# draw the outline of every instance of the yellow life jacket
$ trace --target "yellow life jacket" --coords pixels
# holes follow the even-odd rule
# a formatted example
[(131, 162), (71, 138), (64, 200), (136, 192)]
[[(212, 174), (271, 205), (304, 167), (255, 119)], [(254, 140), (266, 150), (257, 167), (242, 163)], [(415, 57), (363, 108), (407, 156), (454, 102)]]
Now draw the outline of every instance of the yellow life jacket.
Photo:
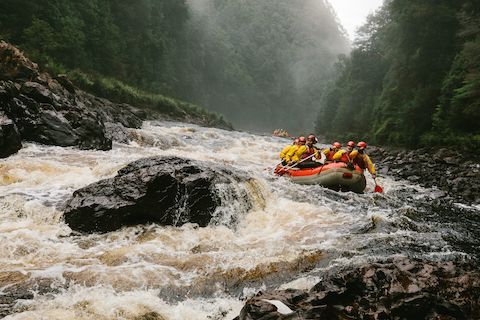
[(285, 159), (287, 153), (289, 152), (291, 148), (297, 146), (295, 145), (290, 145), (286, 146), (281, 152), (280, 155), (280, 159), (283, 160), (284, 160), (284, 157)]
[(314, 158), (319, 158), (318, 151), (315, 147), (311, 146), (312, 147), (308, 147), (307, 145), (300, 145), (294, 152), (290, 151), (287, 155), (287, 157), (286, 161), (293, 161), (297, 162), (314, 154)]

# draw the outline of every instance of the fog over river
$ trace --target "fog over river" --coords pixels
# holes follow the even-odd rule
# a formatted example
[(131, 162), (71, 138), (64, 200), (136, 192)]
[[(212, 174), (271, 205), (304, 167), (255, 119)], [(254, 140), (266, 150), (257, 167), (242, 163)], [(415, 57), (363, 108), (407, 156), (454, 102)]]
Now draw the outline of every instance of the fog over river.
[[(393, 256), (405, 256), (428, 261), (474, 259), (478, 235), (464, 232), (462, 214), (479, 215), (480, 208), (456, 204), (457, 212), (450, 212), (448, 224), (442, 217), (446, 216), (429, 207), (441, 194), (438, 190), (428, 189), (382, 175), (377, 179), (384, 189), (384, 194), (373, 193), (373, 181), (367, 173), (368, 186), (364, 194), (339, 193), (317, 186), (300, 186), (272, 175), (271, 170), (278, 162), (278, 153), (290, 140), (241, 132), (199, 127), (191, 124), (160, 122), (145, 122), (142, 129), (132, 131), (132, 141), (129, 145), (117, 144), (109, 151), (88, 151), (26, 143), (18, 154), (0, 161), (0, 296), (18, 287), (33, 294), (32, 299), (19, 300), (13, 305), (2, 306), (10, 313), (5, 319), (148, 319), (146, 315), (155, 313), (166, 319), (232, 319), (238, 315), (247, 298), (260, 290), (275, 288), (291, 288), (308, 289), (320, 281), (324, 272), (337, 266), (355, 265)], [(66, 199), (77, 189), (96, 181), (114, 176), (119, 169), (134, 160), (155, 155), (169, 155), (221, 163), (249, 173), (254, 179), (242, 187), (254, 201), (253, 208), (247, 209), (228, 199), (235, 195), (217, 190), (227, 204), (222, 210), (226, 221), (237, 220), (234, 226), (220, 220), (202, 229), (191, 223), (178, 228), (154, 225), (131, 227), (105, 234), (83, 235), (74, 232), (64, 223), (61, 208)]]

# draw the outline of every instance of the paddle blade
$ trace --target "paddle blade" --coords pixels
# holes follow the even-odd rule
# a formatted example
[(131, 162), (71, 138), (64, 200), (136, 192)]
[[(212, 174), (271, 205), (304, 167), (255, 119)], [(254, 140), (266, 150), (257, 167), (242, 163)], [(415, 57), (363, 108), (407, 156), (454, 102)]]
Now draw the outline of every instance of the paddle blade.
[(375, 193), (383, 193), (383, 189), (380, 185), (376, 184), (374, 190)]
[(287, 172), (286, 168), (280, 165), (278, 165), (275, 169), (273, 173), (276, 175), (281, 176)]

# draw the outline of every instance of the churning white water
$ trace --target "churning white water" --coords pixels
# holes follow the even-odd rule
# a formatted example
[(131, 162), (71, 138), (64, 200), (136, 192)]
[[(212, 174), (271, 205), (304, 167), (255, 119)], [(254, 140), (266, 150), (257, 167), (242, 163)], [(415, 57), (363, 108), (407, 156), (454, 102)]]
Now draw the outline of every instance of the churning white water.
[[(7, 319), (230, 319), (238, 315), (246, 297), (264, 288), (309, 288), (321, 279), (321, 271), (332, 266), (359, 263), (380, 256), (409, 254), (418, 255), (450, 255), (455, 254), (433, 226), (412, 222), (407, 216), (417, 198), (436, 196), (434, 190), (426, 190), (384, 177), (377, 179), (384, 188), (385, 194), (374, 194), (371, 178), (365, 194), (339, 193), (316, 186), (301, 186), (271, 175), (271, 169), (277, 164), (279, 150), (291, 141), (285, 139), (202, 127), (178, 123), (146, 122), (141, 130), (132, 130), (132, 141), (129, 145), (115, 144), (112, 151), (83, 151), (75, 149), (28, 144), (17, 154), (0, 161), (0, 295), (17, 290), (32, 293), (31, 299), (22, 299), (12, 306)], [(242, 194), (253, 199), (254, 208), (242, 208), (234, 201), (222, 208), (224, 221), (214, 221), (204, 229), (190, 223), (179, 228), (154, 225), (131, 227), (105, 234), (84, 235), (75, 233), (64, 223), (60, 207), (73, 191), (96, 181), (115, 175), (118, 169), (137, 159), (154, 155), (171, 155), (226, 164), (234, 169), (248, 171), (254, 179), (232, 195), (219, 187), (220, 194), (226, 201)], [(234, 226), (227, 223), (232, 217), (239, 221)]]

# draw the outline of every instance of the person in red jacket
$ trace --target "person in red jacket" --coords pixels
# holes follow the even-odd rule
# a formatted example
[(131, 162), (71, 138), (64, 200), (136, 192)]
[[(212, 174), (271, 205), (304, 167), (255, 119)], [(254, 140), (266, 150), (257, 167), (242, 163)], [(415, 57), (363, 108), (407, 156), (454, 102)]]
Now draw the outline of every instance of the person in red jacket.
[(346, 147), (346, 149), (342, 149), (335, 153), (333, 157), (334, 162), (335, 161), (340, 161), (348, 164), (352, 164), (352, 152), (354, 152), (355, 145), (355, 141), (348, 141)]
[(339, 151), (342, 146), (341, 143), (337, 142), (334, 142), (331, 147), (327, 148), (322, 151), (325, 154), (326, 158), (326, 163), (334, 161), (333, 157), (335, 154), (335, 153)]

